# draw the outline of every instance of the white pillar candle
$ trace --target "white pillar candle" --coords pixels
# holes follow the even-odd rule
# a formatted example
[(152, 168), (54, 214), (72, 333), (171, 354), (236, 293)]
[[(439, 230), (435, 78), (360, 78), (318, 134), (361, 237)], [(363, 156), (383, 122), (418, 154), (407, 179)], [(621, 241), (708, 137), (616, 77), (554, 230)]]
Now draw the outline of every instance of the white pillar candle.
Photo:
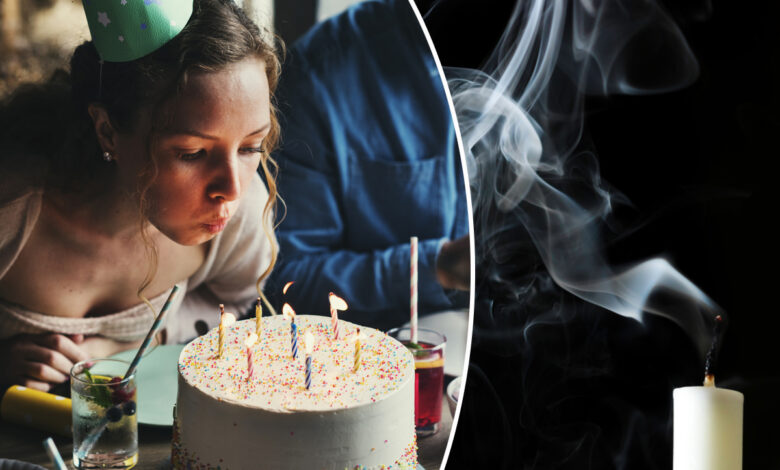
[(716, 387), (712, 385), (676, 388), (673, 392), (674, 410), (673, 470), (742, 470), (743, 416), (744, 395), (740, 392)]

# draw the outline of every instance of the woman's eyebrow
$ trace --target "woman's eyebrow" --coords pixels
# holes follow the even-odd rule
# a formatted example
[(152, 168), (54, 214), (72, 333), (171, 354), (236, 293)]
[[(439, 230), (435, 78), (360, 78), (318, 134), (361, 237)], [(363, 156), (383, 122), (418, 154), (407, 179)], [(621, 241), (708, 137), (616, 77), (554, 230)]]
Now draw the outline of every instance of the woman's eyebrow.
[(188, 135), (197, 137), (209, 140), (218, 140), (218, 137), (202, 133), (194, 130), (188, 129), (169, 129), (161, 133), (163, 136), (167, 136)]
[(247, 137), (253, 136), (261, 133), (269, 129), (271, 125), (271, 123), (269, 122), (265, 124), (265, 125), (258, 129), (248, 134)]
[[(218, 140), (218, 137), (202, 133), (195, 130), (189, 129), (170, 129), (163, 132), (163, 136), (189, 135), (209, 140)], [(260, 128), (248, 134), (247, 133), (247, 137), (253, 136), (261, 133), (265, 131), (270, 128), (270, 122)]]

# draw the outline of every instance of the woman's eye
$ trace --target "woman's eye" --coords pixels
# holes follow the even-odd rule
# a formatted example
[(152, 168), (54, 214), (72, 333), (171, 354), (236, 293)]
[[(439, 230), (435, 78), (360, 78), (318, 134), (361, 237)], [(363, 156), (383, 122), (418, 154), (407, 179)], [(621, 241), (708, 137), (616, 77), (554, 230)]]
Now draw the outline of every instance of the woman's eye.
[(240, 149), (240, 152), (247, 154), (260, 154), (265, 153), (264, 149), (261, 147), (246, 147)]
[(179, 159), (186, 161), (190, 161), (195, 160), (205, 155), (205, 151), (202, 149), (192, 153), (180, 153), (179, 155)]

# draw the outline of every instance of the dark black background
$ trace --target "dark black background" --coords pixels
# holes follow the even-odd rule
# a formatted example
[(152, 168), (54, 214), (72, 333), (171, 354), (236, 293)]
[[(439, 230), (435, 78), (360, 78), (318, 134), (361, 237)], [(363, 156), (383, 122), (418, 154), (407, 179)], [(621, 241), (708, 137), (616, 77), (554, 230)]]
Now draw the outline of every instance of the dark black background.
[[(686, 89), (661, 95), (591, 98), (586, 101), (586, 138), (598, 154), (603, 178), (629, 198), (635, 207), (624, 214), (626, 236), (613, 239), (608, 250), (612, 262), (635, 261), (662, 255), (728, 312), (729, 324), (721, 350), (718, 383), (745, 393), (744, 469), (780, 468), (780, 403), (780, 375), (777, 371), (780, 312), (777, 308), (778, 252), (775, 228), (778, 209), (776, 161), (778, 157), (780, 65), (777, 26), (780, 19), (776, 2), (714, 1), (710, 8), (703, 2), (668, 2), (665, 6), (677, 21), (701, 67), (699, 78)], [(664, 319), (647, 317), (643, 325), (588, 305), (562, 292), (535, 308), (515, 308), (511, 296), (484, 280), (487, 265), (477, 266), (478, 293), (469, 375), (456, 435), (446, 468), (671, 469), (671, 393), (674, 387), (699, 384), (703, 366), (690, 341), (677, 326)], [(418, 1), (443, 66), (479, 67), (497, 40), (515, 2), (446, 0), (437, 3)], [(543, 313), (544, 305), (564, 305), (568, 314), (548, 324), (525, 328)], [(518, 248), (516, 262), (499, 267), (506, 272), (540, 266), (525, 249)]]

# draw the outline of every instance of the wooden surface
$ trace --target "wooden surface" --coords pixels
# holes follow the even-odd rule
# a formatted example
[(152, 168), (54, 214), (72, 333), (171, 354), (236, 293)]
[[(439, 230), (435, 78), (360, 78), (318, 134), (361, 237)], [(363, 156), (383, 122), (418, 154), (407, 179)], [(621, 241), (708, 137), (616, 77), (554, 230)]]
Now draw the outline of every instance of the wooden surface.
[[(15, 459), (39, 465), (49, 469), (53, 468), (47, 457), (42, 445), (43, 440), (51, 434), (0, 420), (0, 458)], [(139, 425), (139, 462), (134, 469), (141, 470), (170, 469), (171, 437), (171, 428), (153, 426)], [(437, 434), (418, 439), (418, 460), (425, 470), (435, 470), (440, 468), (452, 424), (452, 418), (446, 399), (443, 397), (441, 429)], [(52, 436), (68, 466), (72, 465), (72, 441), (70, 437)]]

